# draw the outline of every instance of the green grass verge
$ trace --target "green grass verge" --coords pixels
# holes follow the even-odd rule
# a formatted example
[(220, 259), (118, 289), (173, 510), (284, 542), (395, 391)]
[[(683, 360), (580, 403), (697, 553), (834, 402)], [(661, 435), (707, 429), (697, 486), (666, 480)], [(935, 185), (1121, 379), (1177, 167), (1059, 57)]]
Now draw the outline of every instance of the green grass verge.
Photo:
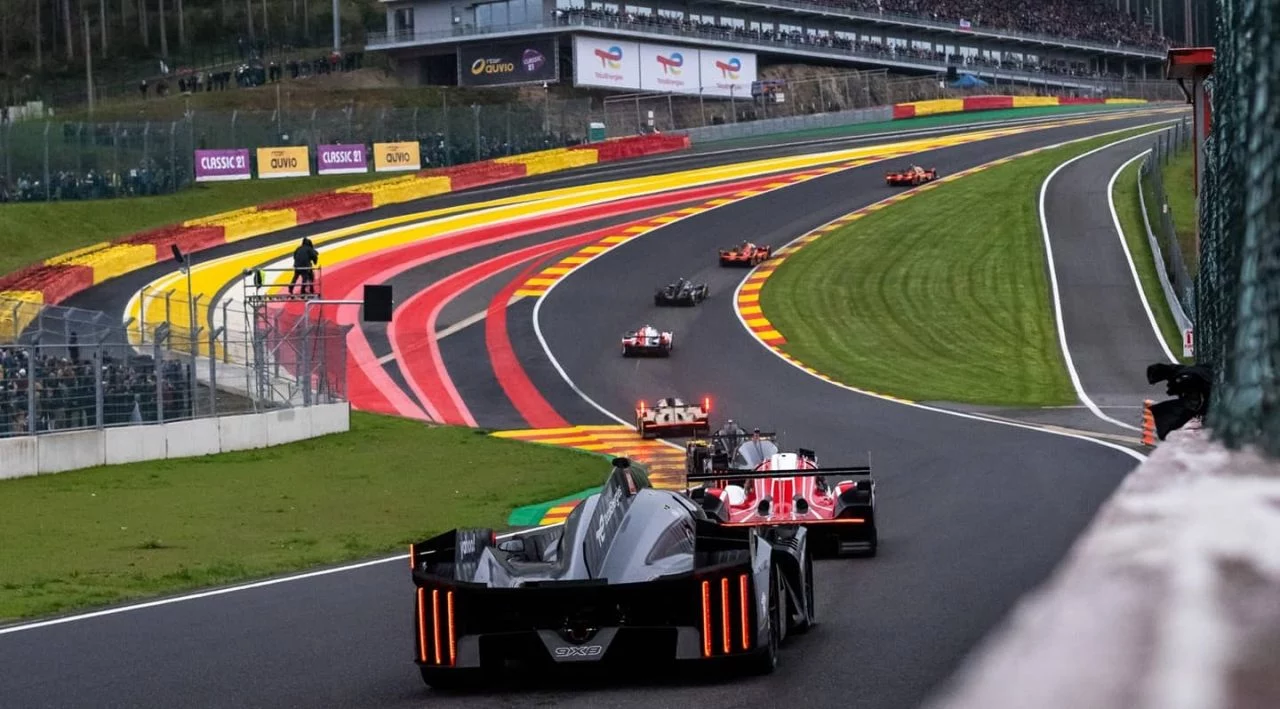
[(1198, 254), (1195, 243), (1196, 225), (1196, 216), (1194, 186), (1194, 152), (1189, 148), (1178, 152), (1161, 169), (1169, 206), (1178, 240), (1190, 275), (1194, 278), (1198, 270)]
[(409, 420), (355, 412), (350, 432), (271, 448), (191, 459), (151, 462), (0, 481), (0, 619), (16, 619), (227, 583), (403, 550), (408, 543), (459, 526), (502, 527), (512, 507), (555, 498), (602, 483), (608, 472), (608, 462), (595, 454), (495, 438), (468, 428), (430, 427)]
[(171, 195), (110, 200), (19, 203), (6, 205), (0, 211), (0, 276), (38, 261), (103, 241), (108, 241), (142, 231), (218, 213), (379, 179), (386, 179), (388, 175), (368, 173), (359, 175), (325, 176), (203, 184)]
[(1158, 277), (1153, 254), (1147, 237), (1142, 215), (1142, 206), (1138, 192), (1138, 173), (1142, 160), (1132, 163), (1121, 172), (1114, 185), (1113, 199), (1128, 248), (1137, 270), (1144, 293), (1160, 328), (1161, 335), (1172, 352), (1181, 358), (1182, 346), (1182, 337), (1171, 311)]
[(861, 388), (915, 400), (1018, 406), (1068, 405), (1076, 400), (1058, 344), (1037, 207), (1040, 184), (1059, 163), (1091, 149), (1150, 129), (1142, 128), (1084, 141), (1030, 156), (945, 184), (868, 215), (809, 244), (785, 260), (761, 290), (764, 313), (788, 341), (784, 348), (793, 356), (836, 380)]

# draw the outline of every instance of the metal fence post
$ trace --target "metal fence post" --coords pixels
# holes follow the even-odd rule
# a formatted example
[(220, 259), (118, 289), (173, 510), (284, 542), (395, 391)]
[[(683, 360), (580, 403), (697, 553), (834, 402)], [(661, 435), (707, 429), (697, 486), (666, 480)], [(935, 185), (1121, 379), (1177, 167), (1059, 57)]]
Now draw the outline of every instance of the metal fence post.
[(311, 406), (311, 381), (310, 360), (312, 333), (312, 327), (309, 321), (303, 321), (301, 364), (299, 370), (299, 383), (302, 388), (304, 406)]
[(36, 374), (38, 350), (38, 345), (33, 343), (28, 349), (27, 365), (28, 383), (28, 430), (33, 436), (36, 432), (37, 405), (36, 388), (37, 379)]
[[(217, 358), (210, 355), (209, 362), (209, 370), (210, 408), (210, 415), (217, 416), (217, 379), (216, 370)], [(224, 326), (210, 332), (209, 343), (211, 355), (213, 353), (218, 337), (225, 334), (226, 328)], [(193, 391), (193, 401), (195, 399)]]
[(110, 334), (105, 334), (98, 340), (94, 366), (95, 378), (95, 400), (96, 428), (100, 429), (105, 427), (104, 415), (105, 411), (104, 393), (104, 384), (102, 375), (103, 365), (103, 347)]
[(51, 197), (50, 155), (49, 154), (49, 133), (51, 124), (46, 120), (43, 136), (45, 197), (49, 201)]
[(157, 423), (164, 423), (164, 408), (162, 380), (162, 343), (168, 338), (170, 326), (167, 322), (158, 327), (154, 338), (153, 351), (153, 372), (155, 377), (156, 409)]
[(482, 161), (481, 152), (481, 146), (480, 115), (481, 109), (478, 104), (472, 104), (474, 135), (474, 158), (476, 162)]

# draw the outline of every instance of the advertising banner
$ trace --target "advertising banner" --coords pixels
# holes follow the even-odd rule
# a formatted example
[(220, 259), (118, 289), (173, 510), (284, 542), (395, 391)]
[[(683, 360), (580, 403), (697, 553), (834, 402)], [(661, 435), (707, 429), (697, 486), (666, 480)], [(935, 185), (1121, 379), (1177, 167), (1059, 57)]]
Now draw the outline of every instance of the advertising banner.
[(717, 96), (741, 98), (751, 98), (751, 84), (757, 80), (757, 56), (753, 53), (716, 49), (703, 49), (699, 51), (700, 77), (704, 96)]
[(366, 146), (362, 144), (317, 145), (317, 175), (363, 173), (368, 171)]
[(378, 143), (373, 144), (374, 156), (374, 172), (387, 172), (417, 170), (421, 168), (420, 145), (415, 140), (410, 142)]
[(575, 85), (612, 88), (640, 89), (640, 59), (639, 44), (635, 42), (580, 36), (574, 36), (574, 47)]
[(698, 93), (700, 81), (700, 53), (698, 49), (650, 44), (641, 44), (639, 48), (641, 89), (655, 92)]
[(217, 149), (213, 150), (195, 150), (195, 181), (200, 182), (238, 180), (246, 180), (252, 177), (251, 171), (250, 154), (248, 149)]
[(307, 176), (311, 174), (309, 159), (309, 149), (306, 145), (297, 147), (287, 147), (261, 148), (257, 149), (257, 171), (259, 179), (266, 179)]
[(481, 42), (460, 46), (458, 53), (458, 74), (460, 86), (497, 86), (535, 82), (553, 82), (558, 80), (557, 46), (554, 37), (535, 37), (516, 41), (498, 42)]

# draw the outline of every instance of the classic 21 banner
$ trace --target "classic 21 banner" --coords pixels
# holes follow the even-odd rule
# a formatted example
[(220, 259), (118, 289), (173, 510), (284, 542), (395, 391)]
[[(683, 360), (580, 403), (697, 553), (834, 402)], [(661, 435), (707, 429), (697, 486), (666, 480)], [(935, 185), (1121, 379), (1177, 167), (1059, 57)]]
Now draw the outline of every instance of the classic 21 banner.
[(477, 43), (461, 46), (458, 53), (459, 61), (458, 73), (460, 86), (486, 87), (537, 82), (555, 82), (558, 78), (557, 48), (554, 39), (544, 37), (505, 42)]

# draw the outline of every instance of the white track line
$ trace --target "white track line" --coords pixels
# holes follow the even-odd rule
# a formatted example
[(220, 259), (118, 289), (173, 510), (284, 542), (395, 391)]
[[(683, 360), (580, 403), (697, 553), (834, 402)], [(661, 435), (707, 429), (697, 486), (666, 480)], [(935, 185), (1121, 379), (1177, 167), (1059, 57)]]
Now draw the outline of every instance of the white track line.
[[(321, 570), (189, 594), (113, 608), (5, 627), (0, 627), (0, 636), (102, 617), (222, 595), (353, 570), (396, 561), (407, 560), (407, 553), (393, 556), (329, 568)], [(541, 331), (539, 320), (541, 305), (548, 294), (565, 279), (561, 278), (537, 299), (533, 315), (535, 333), (550, 362), (563, 379), (582, 399), (612, 420), (626, 426), (634, 428), (632, 424), (618, 417), (585, 394), (569, 377), (552, 352)], [(1123, 451), (1143, 460), (1145, 456), (1116, 445), (1081, 436), (1042, 429), (1033, 426), (998, 421), (916, 404), (905, 404), (920, 408), (970, 419), (1040, 431), (1073, 438), (1078, 438)], [(558, 523), (522, 530), (522, 533), (558, 526)], [(678, 451), (684, 448), (669, 441), (662, 441)], [(580, 267), (608, 251), (595, 255), (579, 266)], [(512, 537), (513, 533), (499, 534), (499, 538)], [(675, 223), (693, 215), (688, 215), (670, 223)], [(663, 227), (658, 227), (647, 233), (655, 232)], [(697, 213), (702, 215), (711, 209)], [(737, 288), (733, 300), (736, 302)], [(774, 351), (765, 344), (766, 349)], [(735, 149), (726, 153), (744, 149)]]
[[(1048, 187), (1056, 175), (1063, 169), (1079, 160), (1129, 141), (1146, 137), (1158, 133), (1162, 128), (1125, 138), (1099, 147), (1068, 159), (1054, 168), (1042, 183), (1039, 194), (1038, 207), (1039, 217), (1048, 266), (1056, 327), (1060, 346), (1071, 381), (1079, 399), (1098, 418), (1114, 425), (1133, 431), (1141, 431), (1140, 427), (1132, 425), (1106, 415), (1089, 396), (1083, 386), (1071, 355), (1063, 320), (1061, 300), (1045, 204)], [(1107, 197), (1110, 203), (1110, 191)], [(1143, 293), (1139, 285), (1139, 294)], [(1114, 208), (1111, 215), (1115, 217)]]
[(1125, 254), (1138, 293), (1157, 341), (1171, 363), (1179, 363), (1165, 340), (1146, 294), (1138, 271), (1118, 216), (1114, 201), (1114, 186), (1119, 177), (1130, 164), (1151, 153), (1151, 148), (1139, 153), (1119, 167), (1112, 176), (1107, 186), (1107, 201), (1115, 230)]

